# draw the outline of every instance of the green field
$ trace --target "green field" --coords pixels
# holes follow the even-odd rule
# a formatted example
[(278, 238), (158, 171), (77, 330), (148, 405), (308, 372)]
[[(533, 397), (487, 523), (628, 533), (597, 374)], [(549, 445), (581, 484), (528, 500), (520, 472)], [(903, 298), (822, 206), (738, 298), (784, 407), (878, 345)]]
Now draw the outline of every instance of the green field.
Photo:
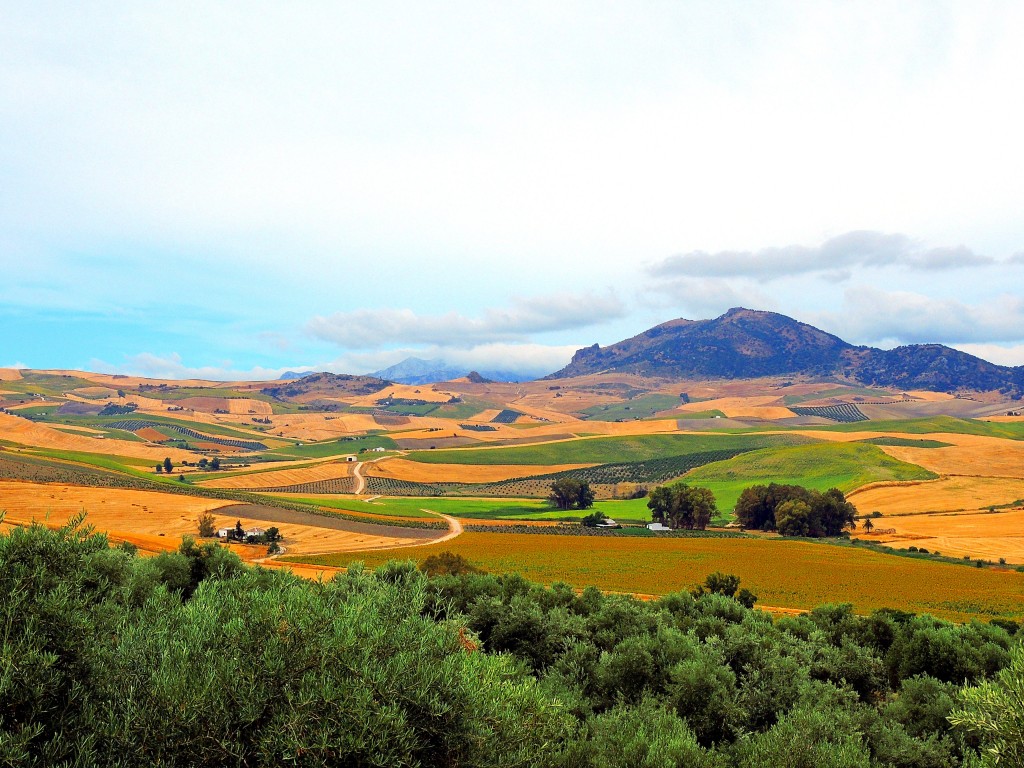
[(943, 433), (976, 435), (1018, 440), (1024, 439), (1024, 423), (1018, 422), (1013, 423), (991, 422), (973, 419), (962, 419), (950, 416), (937, 416), (919, 419), (883, 420), (845, 424), (839, 424), (816, 428), (824, 431), (841, 432), (860, 432), (868, 430), (875, 432), (888, 432), (908, 434), (926, 434)]
[(22, 378), (4, 382), (3, 388), (8, 391), (38, 394), (57, 397), (75, 389), (100, 386), (93, 382), (69, 375), (55, 374), (49, 374), (27, 371), (22, 371)]
[(651, 394), (634, 398), (625, 402), (594, 406), (580, 411), (593, 421), (614, 421), (639, 418), (647, 418), (659, 412), (675, 408), (681, 404), (680, 397), (661, 394)]
[(410, 453), (407, 458), (425, 463), (474, 464), (496, 465), (500, 464), (525, 465), (596, 464), (631, 462), (716, 450), (746, 449), (750, 450), (772, 446), (805, 444), (813, 441), (809, 438), (792, 435), (663, 434), (637, 436), (592, 438), (514, 447), (454, 450), (421, 451)]
[(743, 489), (754, 484), (778, 483), (799, 485), (819, 490), (835, 487), (847, 492), (868, 483), (889, 480), (919, 480), (936, 478), (935, 474), (916, 465), (900, 461), (887, 455), (878, 447), (862, 443), (817, 443), (808, 445), (766, 449), (745, 453), (728, 460), (698, 467), (685, 476), (685, 482), (710, 488), (714, 492), (720, 512), (731, 510)]
[(861, 440), (857, 442), (879, 446), (907, 447), (924, 448), (929, 449), (947, 447), (952, 447), (953, 444), (936, 440), (893, 437), (879, 437)]
[[(323, 442), (305, 443), (301, 445), (285, 446), (268, 451), (265, 455), (270, 456), (305, 458), (323, 458), (339, 455), (357, 454), (360, 450), (380, 447), (394, 450), (398, 446), (393, 439), (383, 436), (371, 435), (354, 439), (340, 439)], [(374, 458), (380, 454), (373, 454), (370, 458)]]

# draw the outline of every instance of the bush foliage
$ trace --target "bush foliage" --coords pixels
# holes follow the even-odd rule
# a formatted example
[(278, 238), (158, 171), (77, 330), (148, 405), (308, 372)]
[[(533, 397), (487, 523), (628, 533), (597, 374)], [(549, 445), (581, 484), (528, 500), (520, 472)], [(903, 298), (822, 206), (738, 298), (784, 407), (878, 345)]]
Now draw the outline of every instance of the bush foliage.
[[(739, 584), (726, 574), (714, 574), (696, 596), (682, 592), (651, 602), (558, 584), (546, 589), (517, 577), (475, 573), (463, 563), (443, 562), (431, 578), (409, 563), (392, 562), (372, 573), (355, 566), (328, 583), (303, 581), (285, 572), (247, 567), (223, 547), (186, 540), (178, 551), (147, 559), (74, 525), (60, 530), (15, 529), (0, 542), (0, 766), (537, 766), (595, 768), (697, 766), (967, 766), (990, 754), (990, 733), (970, 731), (987, 717), (1004, 717), (999, 739), (1020, 732), (1005, 707), (989, 714), (989, 703), (1021, 701), (1020, 653), (1006, 628), (974, 622), (963, 626), (889, 610), (860, 618), (846, 605), (823, 606), (806, 615), (777, 619), (747, 608), (732, 596)], [(947, 717), (959, 703), (965, 730), (955, 730)], [(959, 694), (963, 683), (980, 684), (979, 693)]]

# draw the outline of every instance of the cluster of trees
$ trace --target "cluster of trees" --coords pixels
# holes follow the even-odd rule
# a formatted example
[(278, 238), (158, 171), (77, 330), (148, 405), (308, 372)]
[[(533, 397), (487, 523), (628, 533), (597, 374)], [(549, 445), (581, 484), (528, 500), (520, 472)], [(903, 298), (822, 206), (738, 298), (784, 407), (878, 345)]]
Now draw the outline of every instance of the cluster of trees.
[(651, 511), (652, 519), (674, 529), (689, 529), (704, 530), (717, 510), (715, 497), (709, 489), (680, 483), (656, 487), (650, 494), (647, 506)]
[(747, 608), (727, 594), (734, 584), (722, 576), (695, 595), (682, 593), (649, 602), (556, 584), (548, 589), (515, 577), (471, 573), (453, 559), (448, 574), (429, 578), (412, 563), (391, 563), (372, 574), (356, 566), (327, 583), (304, 581), (287, 573), (247, 567), (223, 547), (186, 540), (179, 551), (145, 559), (71, 526), (57, 532), (34, 526), (0, 538), (0, 765), (21, 766), (366, 766), (596, 768), (780, 768), (936, 768), (993, 764), (991, 749), (1002, 749), (1000, 766), (1020, 766), (1019, 732), (1024, 696), (1024, 653), (1006, 628), (977, 622), (960, 626), (889, 610), (860, 618), (847, 606), (825, 606), (801, 616), (777, 619)]
[(548, 498), (559, 510), (587, 509), (594, 505), (595, 495), (588, 482), (578, 480), (571, 478), (561, 478), (551, 483), (551, 491)]
[(742, 527), (750, 529), (775, 530), (784, 535), (813, 537), (838, 536), (847, 528), (855, 527), (856, 508), (846, 500), (842, 492), (835, 488), (822, 492), (798, 486), (772, 483), (768, 485), (755, 485), (747, 488), (741, 493), (735, 508), (735, 515)]

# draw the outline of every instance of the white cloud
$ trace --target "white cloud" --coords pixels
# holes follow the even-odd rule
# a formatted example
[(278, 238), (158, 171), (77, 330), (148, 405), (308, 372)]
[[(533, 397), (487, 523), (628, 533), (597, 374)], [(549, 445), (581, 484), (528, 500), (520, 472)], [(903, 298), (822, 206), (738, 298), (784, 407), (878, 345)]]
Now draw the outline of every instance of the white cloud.
[(626, 313), (621, 302), (612, 295), (562, 295), (515, 300), (509, 309), (487, 309), (480, 317), (473, 318), (454, 312), (438, 315), (420, 315), (410, 309), (365, 309), (336, 313), (328, 317), (316, 316), (307, 325), (308, 332), (318, 338), (333, 342), (346, 349), (367, 349), (393, 344), (428, 344), (451, 347), (523, 340), (531, 334), (581, 328), (621, 317)]
[(656, 277), (743, 277), (768, 280), (804, 274), (816, 274), (833, 281), (847, 280), (855, 269), (895, 266), (913, 270), (947, 270), (991, 265), (996, 261), (990, 257), (978, 254), (963, 245), (952, 247), (926, 248), (904, 235), (867, 231), (852, 231), (830, 239), (815, 247), (796, 245), (764, 248), (757, 251), (724, 251), (712, 253), (697, 251), (671, 256), (649, 267), (647, 272)]
[(960, 343), (950, 345), (959, 350), (999, 365), (1010, 366), (1024, 366), (1024, 344), (1012, 345), (986, 344), (980, 343)]
[(29, 366), (21, 362), (16, 362), (9, 365), (4, 366), (0, 366), (0, 368), (13, 369), (24, 370), (29, 368)]
[(950, 344), (1012, 342), (1024, 339), (1024, 298), (1009, 294), (999, 295), (981, 304), (974, 305), (947, 298), (935, 298), (907, 291), (888, 291), (868, 286), (855, 286), (845, 292), (841, 311), (810, 314), (811, 321), (852, 342), (875, 344), (890, 340), (903, 344), (922, 343), (939, 343)]
[(304, 369), (254, 367), (247, 369), (234, 368), (229, 361), (222, 366), (188, 366), (182, 360), (182, 356), (176, 353), (161, 355), (146, 352), (128, 357), (124, 363), (116, 365), (100, 360), (91, 361), (89, 368), (94, 371), (114, 374), (120, 373), (155, 379), (196, 379), (216, 381), (251, 381), (274, 380), (288, 370), (304, 370)]
[(776, 309), (776, 302), (761, 290), (745, 281), (735, 281), (711, 278), (681, 277), (650, 283), (649, 288), (664, 297), (658, 302), (657, 307), (671, 308), (674, 313), (681, 312), (693, 319), (697, 319), (717, 316), (732, 308), (741, 306), (752, 309)]

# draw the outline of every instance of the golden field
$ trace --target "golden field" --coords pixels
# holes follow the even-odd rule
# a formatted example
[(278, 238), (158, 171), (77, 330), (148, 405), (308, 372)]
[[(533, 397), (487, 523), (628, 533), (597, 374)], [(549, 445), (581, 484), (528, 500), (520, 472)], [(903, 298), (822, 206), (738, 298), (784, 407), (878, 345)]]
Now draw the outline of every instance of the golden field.
[[(397, 536), (381, 536), (303, 525), (270, 522), (232, 515), (233, 502), (149, 491), (81, 487), (52, 484), (0, 481), (0, 510), (6, 510), (5, 524), (28, 524), (35, 521), (54, 527), (62, 525), (84, 510), (87, 514), (86, 523), (108, 534), (114, 541), (130, 541), (146, 551), (157, 551), (177, 548), (183, 535), (197, 536), (197, 517), (204, 512), (212, 512), (218, 528), (232, 526), (240, 520), (244, 528), (278, 526), (284, 538), (283, 546), (292, 553), (353, 551), (385, 547), (390, 548), (422, 544), (422, 539)], [(266, 546), (256, 548), (256, 554), (265, 556)]]
[(311, 466), (299, 468), (266, 471), (209, 480), (202, 482), (203, 487), (227, 489), (265, 489), (282, 487), (304, 483), (342, 478), (351, 476), (354, 464), (346, 462), (324, 462)]
[(845, 547), (768, 538), (683, 538), (661, 539), (524, 534), (497, 534), (468, 532), (453, 540), (407, 552), (381, 550), (373, 553), (304, 558), (310, 565), (341, 566), (359, 560), (373, 567), (390, 559), (423, 558), (441, 551), (453, 551), (492, 573), (516, 572), (533, 581), (549, 584), (562, 580), (578, 587), (592, 585), (607, 591), (660, 595), (687, 589), (715, 571), (737, 574), (763, 605), (807, 609), (829, 602), (850, 602), (862, 613), (885, 607), (925, 613), (960, 621), (976, 616), (1024, 618), (1024, 574), (925, 561)]

